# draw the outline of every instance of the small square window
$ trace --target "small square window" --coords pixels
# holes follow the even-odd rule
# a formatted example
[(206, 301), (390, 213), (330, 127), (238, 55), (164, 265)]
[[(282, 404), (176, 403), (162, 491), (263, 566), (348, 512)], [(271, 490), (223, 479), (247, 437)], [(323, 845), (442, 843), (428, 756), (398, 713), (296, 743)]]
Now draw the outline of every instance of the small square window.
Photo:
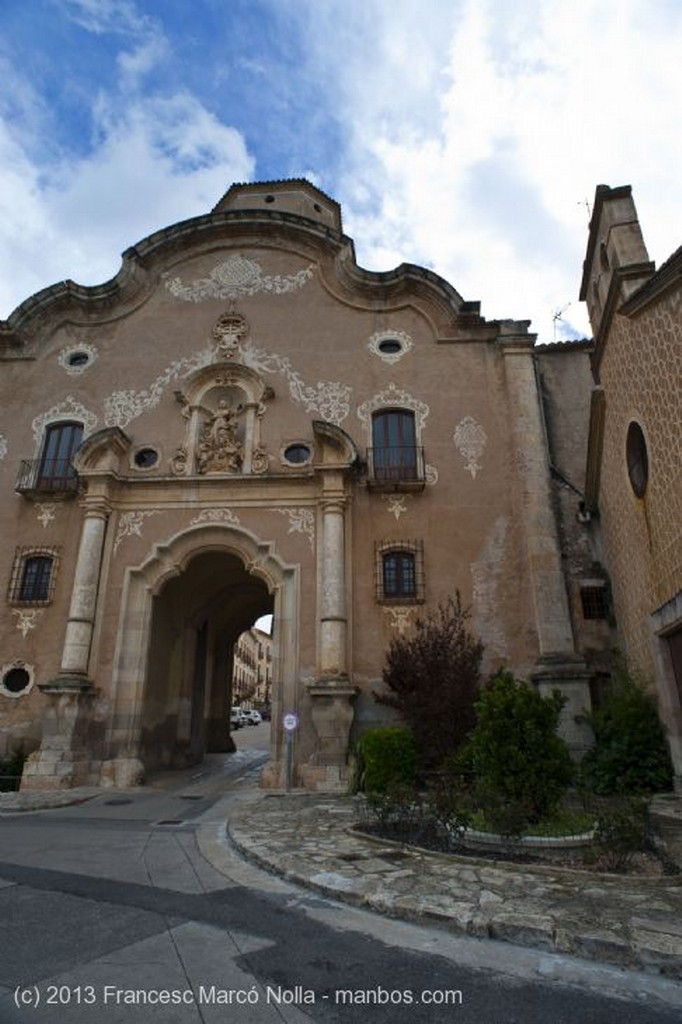
[(588, 586), (581, 586), (580, 593), (583, 616), (584, 620), (605, 620), (608, 616), (608, 603), (605, 585), (590, 585)]

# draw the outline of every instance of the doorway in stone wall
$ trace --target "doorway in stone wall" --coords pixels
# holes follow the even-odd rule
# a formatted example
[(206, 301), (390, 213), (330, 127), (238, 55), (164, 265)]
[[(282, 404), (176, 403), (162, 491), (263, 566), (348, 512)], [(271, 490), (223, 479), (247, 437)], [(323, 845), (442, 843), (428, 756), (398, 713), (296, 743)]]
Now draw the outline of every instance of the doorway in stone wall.
[(283, 562), (271, 541), (265, 541), (240, 524), (199, 524), (155, 544), (142, 564), (126, 569), (112, 679), (112, 703), (106, 738), (108, 757), (120, 773), (146, 772), (157, 769), (196, 763), (207, 753), (232, 749), (229, 732), (233, 648), (240, 634), (260, 616), (272, 613), (273, 621), (270, 762), (266, 769), (270, 786), (277, 783), (283, 771), (284, 734), (279, 724), (282, 707), (296, 708), (299, 682), (299, 606), (300, 566)]
[(240, 557), (227, 551), (210, 550), (194, 554), (180, 574), (166, 581), (153, 601), (142, 715), (140, 753), (146, 768), (181, 767), (200, 763), (207, 753), (227, 752), (234, 749), (230, 728), (235, 646), (241, 634), (259, 617), (273, 612), (273, 600), (264, 581), (248, 573)]

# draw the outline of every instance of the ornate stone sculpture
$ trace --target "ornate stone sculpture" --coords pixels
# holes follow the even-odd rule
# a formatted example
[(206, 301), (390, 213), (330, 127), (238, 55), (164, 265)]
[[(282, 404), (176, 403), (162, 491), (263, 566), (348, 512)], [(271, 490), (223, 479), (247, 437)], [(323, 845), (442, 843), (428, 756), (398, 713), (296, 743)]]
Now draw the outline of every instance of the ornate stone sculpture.
[(224, 397), (218, 403), (215, 413), (209, 417), (202, 429), (197, 454), (197, 471), (201, 474), (212, 472), (239, 472), (244, 458), (244, 448), (239, 439), (237, 429), (238, 425), (237, 416), (242, 411), (240, 406), (235, 410), (231, 409), (228, 402)]

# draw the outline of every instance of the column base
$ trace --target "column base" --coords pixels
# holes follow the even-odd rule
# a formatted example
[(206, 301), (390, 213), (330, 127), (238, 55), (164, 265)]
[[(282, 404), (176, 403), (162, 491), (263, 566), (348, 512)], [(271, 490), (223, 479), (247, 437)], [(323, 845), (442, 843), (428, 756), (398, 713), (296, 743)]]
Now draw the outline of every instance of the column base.
[(316, 748), (307, 765), (300, 766), (301, 781), (306, 788), (321, 792), (337, 792), (347, 790), (350, 779), (348, 764), (350, 733), (354, 715), (352, 703), (358, 692), (358, 688), (350, 684), (347, 676), (321, 679), (307, 687), (311, 701), (311, 713), (316, 735)]
[(95, 751), (93, 704), (97, 691), (91, 680), (84, 676), (64, 674), (37, 687), (51, 700), (43, 719), (43, 736), (40, 748), (28, 757), (20, 784), (23, 791), (64, 789), (100, 785), (101, 751)]
[(594, 736), (585, 714), (591, 710), (591, 700), (589, 682), (591, 674), (582, 657), (571, 653), (545, 654), (539, 658), (530, 677), (532, 682), (543, 696), (551, 694), (555, 690), (559, 690), (567, 700), (560, 717), (558, 733), (567, 744), (573, 760), (579, 762), (585, 754), (594, 744)]

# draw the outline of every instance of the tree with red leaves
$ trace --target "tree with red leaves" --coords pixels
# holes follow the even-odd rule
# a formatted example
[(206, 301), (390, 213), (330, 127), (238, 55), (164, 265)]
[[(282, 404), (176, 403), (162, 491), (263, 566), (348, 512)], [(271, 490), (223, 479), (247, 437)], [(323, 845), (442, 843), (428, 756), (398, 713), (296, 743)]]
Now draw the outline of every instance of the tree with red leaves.
[(463, 608), (458, 591), (455, 598), (439, 605), (438, 611), (416, 621), (415, 632), (410, 636), (399, 635), (391, 641), (382, 678), (388, 692), (373, 693), (378, 703), (395, 709), (414, 734), (421, 764), (426, 769), (436, 768), (462, 744), (475, 724), (474, 702), (478, 699), (483, 645), (466, 628), (471, 610)]

